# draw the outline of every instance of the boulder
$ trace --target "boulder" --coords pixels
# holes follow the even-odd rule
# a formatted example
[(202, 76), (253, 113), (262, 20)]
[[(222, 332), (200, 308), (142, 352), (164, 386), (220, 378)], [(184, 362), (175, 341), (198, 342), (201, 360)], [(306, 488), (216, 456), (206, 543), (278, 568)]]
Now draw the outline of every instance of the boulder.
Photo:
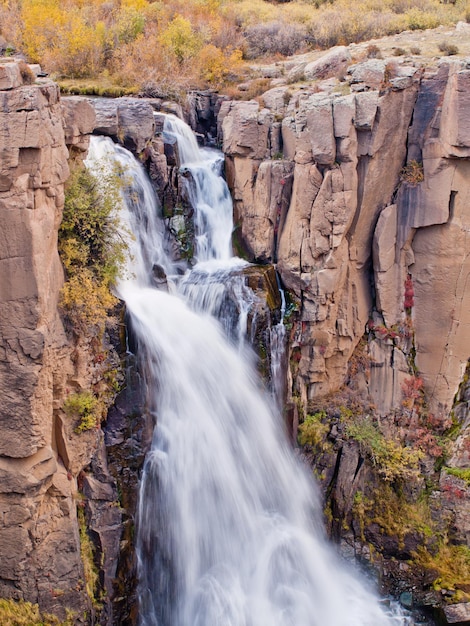
[(21, 86), (23, 82), (21, 75), (19, 64), (15, 62), (11, 62), (7, 63), (0, 63), (0, 90), (6, 90), (13, 89)]
[(386, 61), (381, 59), (371, 59), (349, 67), (348, 72), (351, 84), (364, 83), (368, 88), (375, 89), (379, 89), (384, 80)]
[(333, 76), (342, 76), (351, 61), (351, 55), (348, 48), (344, 46), (337, 46), (329, 51), (318, 59), (306, 64), (303, 70), (305, 80), (324, 79)]
[(466, 626), (470, 624), (470, 603), (459, 603), (451, 605), (445, 606), (443, 610), (446, 619), (448, 624), (456, 624), (459, 626)]
[(95, 110), (88, 99), (75, 96), (60, 99), (63, 113), (65, 141), (68, 146), (73, 146), (80, 151), (84, 152), (88, 150), (89, 142), (89, 138), (96, 126), (96, 115)]
[(263, 93), (262, 98), (265, 107), (269, 109), (274, 115), (278, 117), (283, 115), (290, 98), (289, 93), (289, 87), (285, 86), (280, 86), (269, 90)]
[(109, 136), (115, 139), (119, 138), (122, 144), (137, 155), (141, 154), (154, 137), (155, 131), (154, 109), (148, 101), (126, 97), (114, 99), (101, 98), (89, 100), (95, 110), (96, 116), (95, 133)]

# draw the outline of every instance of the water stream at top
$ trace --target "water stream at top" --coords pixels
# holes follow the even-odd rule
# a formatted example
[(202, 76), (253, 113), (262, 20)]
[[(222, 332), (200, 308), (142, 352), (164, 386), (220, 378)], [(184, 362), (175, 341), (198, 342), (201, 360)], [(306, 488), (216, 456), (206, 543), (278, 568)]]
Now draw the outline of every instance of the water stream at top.
[[(141, 626), (391, 626), (407, 624), (404, 618), (384, 609), (356, 571), (349, 571), (326, 542), (322, 528), (319, 501), (314, 485), (284, 439), (281, 420), (262, 388), (255, 369), (253, 353), (241, 339), (249, 296), (242, 293), (243, 303), (235, 313), (222, 305), (231, 274), (244, 263), (230, 255), (232, 221), (229, 193), (215, 166), (221, 156), (199, 151), (191, 132), (183, 123), (170, 117), (164, 128), (167, 141), (177, 141), (182, 165), (189, 174), (197, 223), (196, 265), (181, 278), (176, 276), (176, 267), (164, 253), (163, 232), (155, 204), (147, 197), (148, 181), (129, 153), (105, 140), (93, 139), (88, 166), (110, 151), (132, 178), (134, 201), (122, 208), (123, 223), (134, 233), (128, 270), (116, 290), (126, 302), (146, 374), (149, 408), (157, 415), (152, 444), (146, 458), (140, 487), (137, 546)], [(151, 270), (156, 263), (168, 276), (168, 291), (156, 289)], [(219, 323), (213, 316), (226, 317)]]

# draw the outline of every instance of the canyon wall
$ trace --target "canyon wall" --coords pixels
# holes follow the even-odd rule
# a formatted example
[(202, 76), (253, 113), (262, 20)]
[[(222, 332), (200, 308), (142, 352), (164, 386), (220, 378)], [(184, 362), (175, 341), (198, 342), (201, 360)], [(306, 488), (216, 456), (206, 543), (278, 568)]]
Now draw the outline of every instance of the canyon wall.
[[(64, 281), (57, 240), (64, 204), (64, 184), (69, 175), (69, 157), (83, 158), (88, 147), (88, 137), (95, 125), (95, 112), (84, 100), (78, 106), (61, 103), (58, 86), (50, 80), (36, 78), (25, 63), (5, 62), (0, 65), (0, 264), (0, 384), (3, 398), (0, 415), (0, 597), (25, 600), (40, 604), (41, 610), (65, 618), (68, 610), (74, 615), (76, 623), (85, 623), (92, 609), (84, 567), (80, 536), (86, 525), (93, 527), (93, 504), (106, 508), (108, 528), (118, 528), (117, 538), (104, 548), (106, 533), (103, 521), (95, 542), (103, 548), (99, 558), (113, 575), (119, 547), (121, 514), (117, 506), (116, 486), (107, 471), (102, 432), (96, 429), (78, 435), (77, 425), (64, 408), (65, 399), (72, 394), (102, 386), (112, 351), (103, 338), (97, 343), (92, 334), (78, 337), (65, 329), (59, 311), (60, 291)], [(93, 478), (82, 471), (93, 460), (97, 477)], [(108, 356), (97, 361), (96, 354), (100, 351)], [(101, 584), (110, 593), (109, 578)], [(80, 500), (87, 493), (88, 509)]]
[[(326, 521), (333, 536), (349, 551), (379, 567), (384, 587), (396, 592), (405, 589), (406, 571), (421, 545), (444, 561), (437, 543), (431, 548), (421, 530), (408, 524), (403, 547), (398, 528), (384, 521), (384, 510), (405, 524), (407, 502), (424, 499), (431, 530), (448, 550), (468, 545), (470, 491), (467, 476), (469, 465), (468, 363), (470, 358), (469, 225), (469, 70), (465, 62), (444, 60), (425, 70), (395, 59), (369, 59), (357, 64), (299, 84), (281, 84), (249, 102), (222, 102), (219, 118), (219, 135), (226, 157), (228, 179), (233, 190), (237, 236), (250, 261), (274, 264), (296, 310), (290, 321), (290, 390), (294, 424), (305, 421), (300, 440), (321, 484), (327, 504)], [(410, 584), (424, 604), (439, 604), (443, 597), (467, 598), (464, 582), (439, 596), (432, 575), (419, 572)], [(376, 448), (383, 435), (399, 447), (387, 449), (387, 462)], [(415, 452), (414, 474), (398, 476)], [(390, 460), (400, 449), (404, 466)], [(344, 49), (333, 54), (344, 65)], [(379, 498), (390, 491), (389, 501)], [(394, 582), (387, 588), (388, 575)]]
[[(468, 244), (467, 177), (469, 141), (466, 114), (470, 72), (459, 63), (442, 62), (438, 68), (426, 71), (404, 65), (374, 61), (374, 73), (367, 74), (362, 64), (352, 69), (351, 93), (344, 95), (331, 90), (331, 81), (309, 88), (277, 87), (262, 95), (260, 102), (223, 102), (219, 119), (229, 179), (233, 188), (236, 217), (245, 249), (253, 262), (275, 261), (283, 283), (299, 299), (301, 330), (295, 340), (301, 352), (296, 387), (304, 402), (337, 389), (346, 379), (348, 361), (367, 328), (379, 324), (391, 330), (408, 322), (413, 324), (417, 367), (422, 377), (433, 412), (448, 416), (465, 371), (470, 352), (470, 336), (468, 332)], [(390, 411), (400, 394), (401, 372), (409, 371), (399, 354), (380, 354), (382, 347), (371, 365), (382, 372), (372, 376), (371, 391), (384, 414)], [(410, 302), (406, 301), (405, 289), (414, 292)], [(355, 80), (360, 66), (364, 76)]]
[(57, 308), (63, 274), (57, 250), (57, 233), (64, 201), (64, 183), (69, 174), (58, 87), (50, 81), (42, 81), (40, 85), (24, 85), (19, 64), (0, 64), (1, 107), (0, 212), (2, 240), (1, 251), (0, 332), (1, 340), (0, 383), (3, 397), (0, 422), (1, 458), (0, 594), (8, 598), (23, 598), (40, 603), (44, 609), (65, 614), (58, 606), (83, 607), (83, 598), (74, 589), (80, 589), (83, 570), (81, 563), (73, 486), (58, 450), (53, 414), (58, 390), (68, 365), (67, 341)]

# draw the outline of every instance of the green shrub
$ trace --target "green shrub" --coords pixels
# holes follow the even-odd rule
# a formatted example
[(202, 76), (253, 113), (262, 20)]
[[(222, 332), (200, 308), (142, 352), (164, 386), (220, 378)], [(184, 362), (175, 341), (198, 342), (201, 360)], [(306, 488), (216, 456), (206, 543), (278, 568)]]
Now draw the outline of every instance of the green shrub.
[(445, 472), (458, 478), (464, 481), (468, 487), (470, 485), (470, 468), (445, 467), (444, 468)]
[(64, 409), (67, 415), (78, 420), (78, 424), (75, 429), (75, 433), (79, 434), (97, 427), (101, 420), (103, 407), (99, 399), (92, 393), (87, 391), (72, 394), (67, 397), (64, 403)]
[(415, 478), (418, 474), (421, 455), (419, 451), (408, 448), (391, 439), (387, 439), (380, 431), (378, 427), (369, 416), (355, 416), (343, 420), (346, 425), (346, 433), (348, 437), (358, 442), (362, 451), (372, 462), (377, 469), (379, 474), (385, 481), (392, 482), (399, 480), (407, 480)]
[(123, 263), (125, 246), (119, 234), (115, 208), (121, 203), (119, 193), (121, 184), (117, 173), (107, 173), (105, 169), (100, 173), (100, 182), (99, 186), (96, 178), (82, 164), (73, 170), (67, 183), (63, 217), (59, 232), (59, 250), (66, 274), (66, 282), (61, 293), (61, 306), (67, 318), (76, 332), (80, 333), (95, 327), (95, 334), (102, 332), (109, 311), (118, 301), (109, 290), (116, 280)]
[(330, 429), (329, 425), (323, 421), (327, 419), (327, 415), (325, 411), (321, 411), (311, 415), (307, 415), (304, 421), (299, 425), (298, 432), (298, 441), (301, 446), (307, 446), (325, 451), (329, 446), (326, 438)]
[(95, 547), (88, 534), (83, 508), (77, 507), (77, 513), (80, 541), (80, 554), (84, 570), (85, 586), (88, 596), (91, 600), (95, 609), (100, 609), (102, 606), (100, 599), (99, 576), (95, 562)]
[(466, 602), (470, 601), (469, 587), (468, 583), (470, 579), (470, 548), (465, 545), (453, 545), (442, 539), (438, 550), (431, 553), (422, 549), (418, 549), (416, 556), (417, 562), (424, 568), (434, 573), (435, 577), (433, 584), (434, 590), (439, 591), (447, 590), (453, 592), (452, 597), (452, 602)]
[[(422, 492), (417, 498), (410, 501), (406, 498), (401, 489), (397, 490), (389, 483), (382, 483), (371, 493), (370, 498), (363, 498), (364, 502), (363, 507), (364, 522), (379, 524), (381, 533), (398, 539), (399, 546), (403, 547), (406, 535), (410, 533), (420, 535), (422, 544), (436, 536), (436, 529), (429, 503), (429, 498), (426, 492)], [(360, 506), (358, 512), (361, 513)], [(359, 504), (355, 501), (355, 505)]]

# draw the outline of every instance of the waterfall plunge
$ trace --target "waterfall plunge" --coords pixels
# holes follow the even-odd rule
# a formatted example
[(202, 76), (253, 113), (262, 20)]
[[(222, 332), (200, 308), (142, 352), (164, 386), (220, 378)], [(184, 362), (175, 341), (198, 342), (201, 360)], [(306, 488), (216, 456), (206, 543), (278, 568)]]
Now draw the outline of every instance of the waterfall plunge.
[[(223, 335), (222, 327), (204, 309), (204, 299), (214, 302), (208, 291), (192, 311), (183, 299), (192, 296), (183, 288), (174, 296), (151, 287), (150, 268), (155, 261), (171, 273), (172, 263), (165, 258), (159, 236), (161, 227), (153, 215), (155, 205), (140, 205), (137, 215), (146, 214), (148, 218), (134, 217), (133, 207), (123, 209), (126, 225), (134, 231), (133, 256), (127, 278), (118, 285), (118, 293), (126, 302), (145, 363), (150, 407), (157, 416), (152, 445), (144, 466), (139, 499), (137, 543), (141, 626), (389, 626), (405, 623), (404, 618), (387, 614), (356, 573), (347, 570), (326, 542), (321, 527), (319, 501), (314, 486), (282, 437), (282, 424), (261, 390), (251, 352), (242, 344), (236, 349)], [(217, 271), (225, 282), (227, 268), (240, 262), (230, 259), (226, 245), (205, 244), (230, 239), (230, 232), (223, 237), (202, 233), (202, 263), (194, 269), (217, 285)], [(197, 169), (204, 170), (201, 155), (190, 150), (183, 137), (177, 134), (181, 154), (188, 152)], [(198, 200), (207, 217), (200, 222), (210, 229), (217, 206)], [(117, 157), (127, 170), (134, 166), (133, 157), (118, 147)], [(145, 181), (142, 170), (131, 174)], [(216, 229), (227, 218), (215, 219)], [(134, 250), (141, 245), (152, 249)], [(220, 259), (225, 269), (220, 273)]]

